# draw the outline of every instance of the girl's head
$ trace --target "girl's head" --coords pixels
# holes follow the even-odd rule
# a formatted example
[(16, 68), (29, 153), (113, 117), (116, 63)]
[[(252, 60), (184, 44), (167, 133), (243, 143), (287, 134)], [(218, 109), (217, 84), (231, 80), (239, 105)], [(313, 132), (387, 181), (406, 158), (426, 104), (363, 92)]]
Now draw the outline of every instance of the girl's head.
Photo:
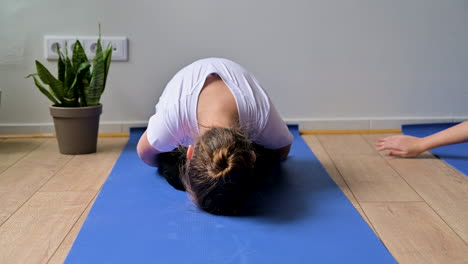
[(198, 206), (205, 211), (216, 214), (233, 214), (237, 213), (240, 207), (252, 190), (255, 184), (254, 166), (256, 157), (251, 143), (244, 134), (239, 129), (214, 127), (204, 133), (193, 148), (189, 148), (187, 155), (188, 159), (186, 165), (185, 172), (182, 177), (182, 181), (187, 191)]

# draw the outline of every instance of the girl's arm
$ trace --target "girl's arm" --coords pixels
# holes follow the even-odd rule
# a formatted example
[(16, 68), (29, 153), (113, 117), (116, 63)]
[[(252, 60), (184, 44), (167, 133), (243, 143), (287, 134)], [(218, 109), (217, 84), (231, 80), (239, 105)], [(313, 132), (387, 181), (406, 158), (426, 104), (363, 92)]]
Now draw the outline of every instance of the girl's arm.
[(422, 138), (402, 135), (392, 136), (380, 139), (374, 144), (378, 151), (389, 150), (388, 155), (392, 156), (411, 157), (416, 156), (425, 151), (441, 146), (459, 143), (468, 141), (468, 121), (464, 122), (432, 135)]
[(286, 146), (275, 150), (276, 155), (278, 156), (281, 161), (282, 161), (286, 160), (290, 151), (291, 145), (292, 144), (290, 144)]
[(147, 132), (145, 131), (143, 135), (141, 137), (138, 143), (137, 147), (137, 151), (138, 155), (140, 158), (142, 160), (147, 164), (151, 166), (156, 167), (158, 166), (157, 161), (157, 155), (161, 153), (155, 149), (150, 145), (148, 140), (147, 137)]

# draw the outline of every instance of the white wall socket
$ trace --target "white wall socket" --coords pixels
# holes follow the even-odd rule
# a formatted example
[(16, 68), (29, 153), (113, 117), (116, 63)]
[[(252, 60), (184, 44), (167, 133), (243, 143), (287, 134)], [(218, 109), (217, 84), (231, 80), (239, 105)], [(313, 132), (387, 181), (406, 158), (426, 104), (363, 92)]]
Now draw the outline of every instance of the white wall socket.
[[(44, 38), (44, 55), (46, 59), (51, 60), (57, 60), (58, 58), (57, 46), (59, 46), (63, 54), (65, 54), (65, 46), (67, 46), (69, 56), (71, 56), (73, 52), (73, 46), (76, 40), (79, 40), (84, 49), (89, 60), (93, 60), (96, 50), (98, 36), (59, 36), (46, 35)], [(112, 53), (112, 61), (128, 61), (128, 41), (127, 37), (111, 37), (101, 36), (101, 43), (104, 50), (108, 44), (112, 45), (113, 52)]]

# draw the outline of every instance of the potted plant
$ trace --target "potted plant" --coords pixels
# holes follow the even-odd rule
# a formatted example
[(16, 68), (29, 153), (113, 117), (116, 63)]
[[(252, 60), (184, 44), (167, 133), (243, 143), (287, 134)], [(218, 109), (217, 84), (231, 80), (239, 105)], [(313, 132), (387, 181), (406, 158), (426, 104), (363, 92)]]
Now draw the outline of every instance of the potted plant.
[(105, 87), (111, 60), (112, 52), (112, 48), (109, 44), (104, 51), (101, 45), (101, 35), (99, 31), (99, 36), (97, 44), (95, 56), (91, 65), (82, 46), (79, 40), (76, 40), (71, 58), (68, 55), (67, 47), (65, 47), (65, 56), (60, 50), (59, 46), (57, 50), (59, 55), (58, 64), (58, 75), (56, 79), (43, 64), (36, 60), (35, 62), (37, 73), (26, 76), (33, 78), (35, 84), (43, 94), (51, 100), (53, 104), (50, 108), (50, 113), (53, 119), (60, 152), (64, 154), (83, 154), (96, 152), (98, 130), (99, 128), (99, 118), (102, 111), (102, 104), (100, 104), (100, 99)]

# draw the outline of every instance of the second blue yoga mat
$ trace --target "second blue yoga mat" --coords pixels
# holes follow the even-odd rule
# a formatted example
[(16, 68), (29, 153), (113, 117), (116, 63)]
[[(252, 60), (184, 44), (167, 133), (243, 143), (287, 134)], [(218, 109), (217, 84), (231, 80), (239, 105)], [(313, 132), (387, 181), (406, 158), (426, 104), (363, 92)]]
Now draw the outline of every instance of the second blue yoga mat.
[[(468, 175), (468, 143), (462, 143), (458, 144), (450, 145), (435, 148), (429, 151), (452, 166), (458, 170), (466, 176)], [(403, 125), (402, 130), (403, 134), (419, 137), (425, 137), (436, 133), (458, 124), (459, 123), (435, 123), (431, 124), (423, 124)]]
[(391, 255), (330, 177), (300, 136), (297, 127), (290, 127), (295, 137), (289, 159), (273, 170), (272, 177), (256, 195), (258, 212), (245, 216), (230, 217), (210, 215), (195, 208), (185, 193), (174, 189), (152, 168), (140, 161), (135, 150), (138, 139), (142, 133), (143, 129), (132, 129), (129, 141), (98, 196), (68, 256), (66, 263), (253, 263), (384, 263), (396, 263)]

